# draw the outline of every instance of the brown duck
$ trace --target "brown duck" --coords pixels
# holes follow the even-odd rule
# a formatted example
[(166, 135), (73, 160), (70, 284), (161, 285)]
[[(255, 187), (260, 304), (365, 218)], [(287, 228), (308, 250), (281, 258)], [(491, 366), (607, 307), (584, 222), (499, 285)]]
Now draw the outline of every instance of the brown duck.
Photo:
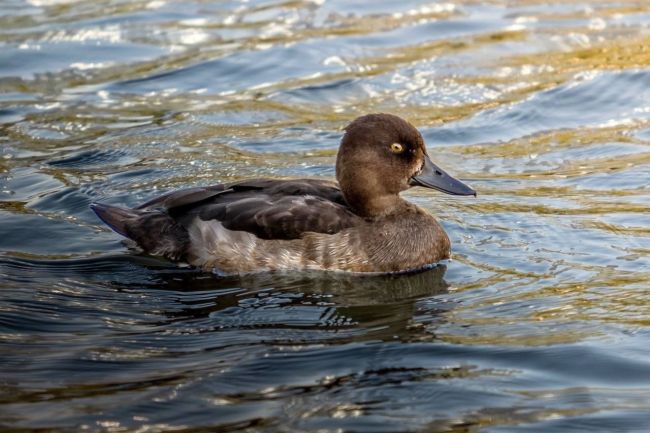
[(232, 274), (274, 270), (331, 270), (356, 272), (389, 273), (420, 270), (450, 256), (450, 241), (441, 226), (429, 213), (400, 197), (400, 192), (417, 185), (456, 195), (477, 195), (473, 189), (444, 172), (429, 159), (422, 136), (414, 126), (397, 116), (386, 114), (370, 114), (358, 118), (348, 125), (339, 148), (336, 165), (337, 182), (312, 179), (281, 180), (271, 179), (255, 179), (211, 186), (190, 188), (165, 194), (132, 209), (95, 203), (90, 206), (101, 220), (118, 233), (136, 242), (145, 252), (223, 274)]

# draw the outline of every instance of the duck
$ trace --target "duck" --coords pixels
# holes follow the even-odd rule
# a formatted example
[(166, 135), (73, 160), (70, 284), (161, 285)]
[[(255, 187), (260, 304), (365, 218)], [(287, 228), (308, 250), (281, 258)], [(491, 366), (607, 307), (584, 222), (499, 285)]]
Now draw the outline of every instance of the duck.
[(401, 197), (399, 193), (414, 187), (423, 187), (453, 195), (476, 196), (476, 191), (465, 183), (451, 176), (430, 159), (422, 136), (415, 126), (395, 114), (379, 113), (364, 115), (353, 120), (345, 129), (336, 158), (336, 181), (321, 179), (279, 179), (259, 178), (177, 190), (156, 197), (134, 208), (128, 208), (95, 202), (90, 208), (111, 229), (134, 242), (146, 253), (222, 275), (244, 274), (271, 271), (314, 270), (380, 274), (402, 273), (428, 269), (451, 256), (451, 243), (440, 223), (427, 211)]

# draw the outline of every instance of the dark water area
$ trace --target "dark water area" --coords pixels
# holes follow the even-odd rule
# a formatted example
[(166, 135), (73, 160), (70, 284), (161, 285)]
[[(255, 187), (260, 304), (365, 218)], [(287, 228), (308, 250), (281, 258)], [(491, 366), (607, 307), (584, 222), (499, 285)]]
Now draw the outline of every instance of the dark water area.
[[(308, 1), (4, 0), (0, 2), (0, 430), (16, 432), (192, 432), (215, 431), (278, 432), (649, 432), (650, 423), (650, 3), (644, 0)], [(404, 195), (438, 217), (453, 241), (453, 260), (420, 274), (383, 277), (314, 273), (264, 274), (222, 278), (141, 254), (126, 247), (88, 208), (91, 201), (134, 205), (169, 190), (254, 177), (333, 177), (336, 150), (344, 125), (360, 114), (379, 111), (402, 115), (421, 129), (433, 160), (477, 189), (479, 197), (459, 198), (415, 188)]]

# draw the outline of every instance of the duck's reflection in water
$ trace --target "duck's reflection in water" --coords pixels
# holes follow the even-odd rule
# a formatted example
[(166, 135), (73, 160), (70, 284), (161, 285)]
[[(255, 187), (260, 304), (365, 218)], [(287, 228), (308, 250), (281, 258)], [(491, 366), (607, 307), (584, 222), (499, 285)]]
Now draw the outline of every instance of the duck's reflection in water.
[[(441, 264), (423, 272), (409, 274), (364, 276), (342, 273), (306, 272), (284, 273), (263, 273), (224, 278), (190, 269), (183, 269), (164, 261), (140, 255), (121, 255), (71, 260), (46, 260), (8, 259), (1, 262), (10, 267), (16, 284), (38, 281), (49, 284), (60, 275), (67, 276), (57, 284), (69, 291), (81, 290), (89, 284), (99, 284), (107, 291), (103, 292), (98, 287), (94, 294), (106, 302), (118, 305), (120, 299), (131, 302), (135, 293), (142, 303), (128, 307), (149, 312), (163, 320), (151, 324), (165, 327), (170, 326), (188, 333), (225, 330), (233, 331), (268, 330), (274, 341), (297, 338), (305, 342), (327, 339), (430, 340), (436, 323), (445, 319), (440, 313), (453, 308), (453, 304), (446, 301), (447, 284), (444, 279), (446, 266)], [(115, 292), (128, 292), (128, 297), (119, 296)], [(272, 330), (284, 330), (273, 334)]]
[(175, 271), (168, 269), (154, 272), (152, 282), (156, 289), (175, 292), (176, 303), (163, 313), (171, 320), (200, 319), (203, 324), (208, 317), (215, 328), (229, 329), (274, 328), (302, 330), (309, 341), (308, 330), (328, 330), (333, 338), (332, 330), (342, 338), (390, 340), (416, 340), (432, 338), (428, 325), (440, 318), (438, 312), (449, 310), (452, 306), (439, 296), (447, 292), (448, 284), (443, 279), (447, 267), (441, 264), (423, 272), (396, 275), (364, 276), (336, 273), (272, 273), (254, 274), (238, 277), (219, 278), (208, 274), (191, 271)]

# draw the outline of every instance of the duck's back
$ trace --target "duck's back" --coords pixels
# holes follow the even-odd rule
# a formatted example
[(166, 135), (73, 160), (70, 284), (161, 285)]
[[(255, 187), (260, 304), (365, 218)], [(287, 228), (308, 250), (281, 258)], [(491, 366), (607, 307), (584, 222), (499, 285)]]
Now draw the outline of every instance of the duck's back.
[(185, 204), (188, 196), (198, 194), (195, 192), (179, 191), (147, 203), (142, 207), (150, 209), (158, 207), (161, 200), (165, 203), (165, 210), (187, 228), (196, 217), (203, 221), (219, 221), (227, 230), (244, 231), (266, 240), (277, 239), (296, 239), (301, 237), (307, 232), (312, 232), (332, 234), (357, 223), (359, 218), (348, 208), (336, 183), (313, 179), (289, 180), (258, 179), (224, 185), (220, 185), (200, 189), (199, 195), (206, 195), (193, 200), (191, 204)]

